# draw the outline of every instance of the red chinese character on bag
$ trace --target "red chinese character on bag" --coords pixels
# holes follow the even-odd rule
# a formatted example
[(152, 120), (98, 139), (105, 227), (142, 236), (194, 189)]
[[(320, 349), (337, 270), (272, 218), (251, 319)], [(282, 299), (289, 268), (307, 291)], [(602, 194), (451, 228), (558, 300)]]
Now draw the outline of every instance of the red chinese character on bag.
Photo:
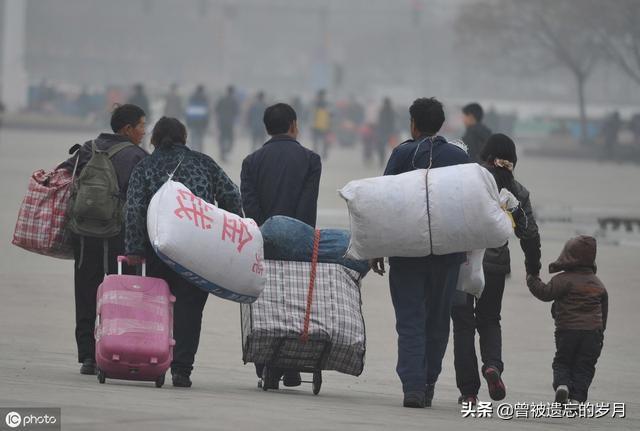
[(258, 253), (256, 253), (256, 260), (252, 267), (252, 272), (260, 276), (263, 274), (264, 268), (263, 263), (262, 265), (262, 260), (261, 255), (260, 257)]
[(252, 240), (253, 238), (243, 220), (228, 217), (227, 214), (224, 214), (224, 224), (222, 234), (222, 238), (223, 242), (228, 236), (232, 243), (236, 244), (236, 240), (238, 243), (237, 251), (241, 252), (244, 245)]
[(196, 227), (200, 227), (204, 230), (208, 230), (211, 229), (211, 224), (207, 222), (212, 222), (214, 218), (205, 215), (210, 209), (208, 204), (187, 190), (178, 190), (178, 196), (176, 197), (179, 207), (173, 212), (178, 218), (182, 219), (185, 214), (189, 221), (194, 221)]

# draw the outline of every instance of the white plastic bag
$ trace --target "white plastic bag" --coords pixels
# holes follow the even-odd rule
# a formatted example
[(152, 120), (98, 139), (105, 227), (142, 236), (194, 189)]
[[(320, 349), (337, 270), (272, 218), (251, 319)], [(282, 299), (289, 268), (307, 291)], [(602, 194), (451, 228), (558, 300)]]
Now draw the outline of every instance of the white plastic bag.
[(470, 294), (479, 299), (484, 289), (485, 283), (483, 267), (483, 261), (485, 252), (485, 248), (478, 250), (473, 250), (466, 253), (466, 260), (460, 267), (457, 286), (457, 290)]
[(504, 188), (500, 190), (499, 196), (501, 207), (508, 210), (508, 211), (512, 211), (516, 209), (521, 204), (517, 199), (508, 189)]
[(204, 290), (226, 299), (243, 303), (253, 303), (263, 290), (266, 280), (263, 257), (263, 239), (260, 231), (254, 220), (242, 218), (217, 207), (197, 197), (183, 184), (169, 180), (154, 195), (148, 208), (147, 225), (150, 241), (159, 257), (182, 276)]
[(433, 254), (440, 255), (478, 249), (499, 247), (506, 243), (512, 230), (511, 221), (500, 205), (499, 194), (494, 178), (486, 169), (476, 164), (465, 164), (428, 170), (428, 201), (426, 170), (417, 170), (397, 175), (371, 178), (349, 182), (339, 193), (346, 200), (350, 215), (352, 236), (347, 256), (356, 259), (367, 259), (390, 256), (405, 257), (418, 257)]

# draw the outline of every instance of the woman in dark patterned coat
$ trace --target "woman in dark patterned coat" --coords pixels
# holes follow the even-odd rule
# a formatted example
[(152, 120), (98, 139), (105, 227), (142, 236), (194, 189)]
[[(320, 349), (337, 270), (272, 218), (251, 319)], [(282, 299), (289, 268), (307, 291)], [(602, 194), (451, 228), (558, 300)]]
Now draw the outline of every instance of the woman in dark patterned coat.
[(156, 124), (152, 132), (151, 143), (155, 148), (154, 152), (137, 165), (131, 176), (127, 193), (125, 216), (125, 248), (130, 264), (139, 263), (143, 257), (147, 259), (149, 275), (165, 279), (170, 286), (172, 293), (176, 298), (174, 309), (174, 337), (176, 341), (171, 369), (173, 385), (181, 387), (191, 387), (190, 376), (199, 342), (203, 309), (209, 294), (193, 285), (168, 267), (155, 255), (149, 240), (146, 225), (147, 208), (151, 199), (158, 189), (168, 180), (169, 174), (175, 171), (173, 178), (186, 186), (198, 197), (210, 203), (217, 202), (219, 207), (235, 214), (242, 215), (241, 197), (237, 187), (215, 161), (207, 155), (189, 149), (186, 145), (187, 134), (185, 126), (175, 118), (162, 117)]

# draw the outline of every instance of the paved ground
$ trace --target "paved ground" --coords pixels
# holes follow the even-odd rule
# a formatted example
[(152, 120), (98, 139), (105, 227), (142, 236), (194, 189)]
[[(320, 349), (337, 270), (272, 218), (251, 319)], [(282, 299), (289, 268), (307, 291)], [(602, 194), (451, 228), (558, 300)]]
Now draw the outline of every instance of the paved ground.
[[(627, 402), (627, 419), (481, 419), (462, 419), (457, 403), (451, 348), (448, 352), (432, 409), (414, 410), (401, 408), (401, 388), (395, 372), (396, 344), (393, 315), (386, 279), (370, 275), (362, 283), (368, 345), (365, 372), (358, 378), (327, 372), (320, 396), (312, 396), (309, 384), (297, 389), (265, 393), (257, 389), (252, 365), (242, 365), (238, 306), (211, 296), (205, 312), (202, 337), (191, 389), (155, 388), (151, 384), (110, 381), (100, 386), (94, 377), (79, 375), (75, 360), (72, 263), (32, 255), (9, 244), (17, 211), (29, 175), (34, 169), (52, 167), (64, 154), (67, 147), (87, 136), (3, 131), (0, 137), (1, 225), (0, 274), (0, 407), (62, 407), (63, 430), (163, 429), (194, 430), (281, 430), (462, 429), (473, 427), (477, 429), (640, 429), (640, 382), (638, 337), (640, 298), (640, 248), (618, 246), (601, 241), (598, 258), (600, 274), (610, 292), (610, 321), (604, 349), (590, 393), (594, 402)], [(507, 402), (547, 402), (551, 397), (551, 360), (554, 353), (553, 328), (548, 305), (535, 300), (524, 286), (522, 254), (513, 247), (514, 275), (508, 282), (503, 307), (505, 378), (508, 388)], [(535, 202), (543, 206), (569, 206), (604, 209), (612, 208), (640, 215), (640, 196), (634, 188), (640, 179), (639, 167), (522, 158), (517, 174), (532, 191)], [(376, 175), (378, 169), (361, 167), (359, 151), (339, 150), (325, 163), (320, 202), (320, 225), (347, 226), (346, 209), (334, 191), (350, 179)], [(556, 257), (564, 240), (574, 231), (572, 227), (544, 225), (543, 258), (545, 264)], [(228, 169), (232, 178), (238, 180), (241, 156), (237, 150)], [(480, 399), (489, 400), (484, 388)], [(578, 227), (588, 231), (592, 225)]]

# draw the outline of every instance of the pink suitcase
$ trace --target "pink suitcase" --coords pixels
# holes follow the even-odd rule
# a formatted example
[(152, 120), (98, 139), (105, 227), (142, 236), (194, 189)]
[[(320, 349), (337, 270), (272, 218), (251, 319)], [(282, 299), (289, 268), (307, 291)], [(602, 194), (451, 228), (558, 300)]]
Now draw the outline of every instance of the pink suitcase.
[(171, 293), (168, 285), (163, 279), (146, 277), (146, 264), (142, 266), (142, 276), (122, 275), (122, 262), (127, 260), (126, 256), (118, 256), (118, 275), (106, 275), (97, 292), (97, 315), (95, 331), (96, 347), (96, 361), (98, 369), (98, 381), (103, 384), (107, 378), (142, 381), (154, 381), (157, 388), (164, 384), (165, 374), (173, 359), (173, 305), (175, 298)]

